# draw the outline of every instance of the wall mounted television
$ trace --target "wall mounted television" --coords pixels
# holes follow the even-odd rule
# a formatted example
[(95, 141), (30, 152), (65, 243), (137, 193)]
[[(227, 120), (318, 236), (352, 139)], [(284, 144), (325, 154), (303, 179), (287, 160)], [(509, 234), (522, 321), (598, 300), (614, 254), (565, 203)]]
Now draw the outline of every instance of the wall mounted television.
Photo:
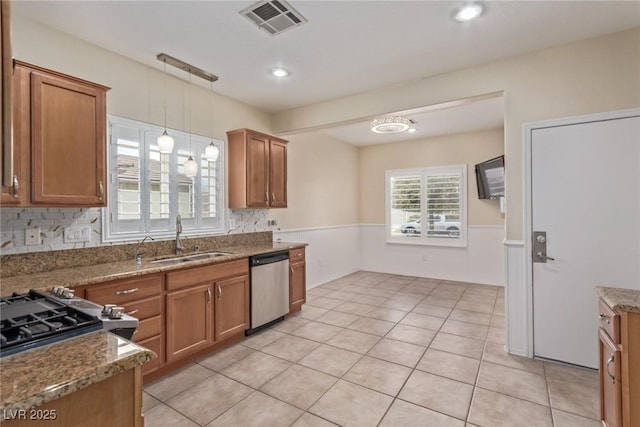
[(500, 197), (504, 197), (505, 193), (504, 155), (476, 164), (475, 168), (477, 183), (478, 195), (479, 199), (499, 199)]

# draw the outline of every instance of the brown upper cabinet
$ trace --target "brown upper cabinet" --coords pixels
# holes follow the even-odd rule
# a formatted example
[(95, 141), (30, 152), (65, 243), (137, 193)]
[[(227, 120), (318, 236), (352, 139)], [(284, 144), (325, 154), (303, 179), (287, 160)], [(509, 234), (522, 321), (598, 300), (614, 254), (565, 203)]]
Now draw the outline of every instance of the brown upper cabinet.
[(14, 165), (15, 184), (2, 188), (2, 203), (30, 206), (106, 206), (107, 195), (106, 164), (106, 93), (109, 88), (15, 60), (13, 87)]
[(248, 129), (240, 129), (227, 132), (229, 147), (229, 208), (287, 208), (287, 141), (282, 139)]

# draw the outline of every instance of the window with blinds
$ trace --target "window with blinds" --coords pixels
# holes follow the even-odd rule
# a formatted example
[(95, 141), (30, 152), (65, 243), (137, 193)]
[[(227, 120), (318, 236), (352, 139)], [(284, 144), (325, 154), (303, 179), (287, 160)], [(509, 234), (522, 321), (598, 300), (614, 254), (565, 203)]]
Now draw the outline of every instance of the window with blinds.
[(386, 234), (388, 243), (419, 244), (428, 244), (446, 246), (466, 246), (466, 165), (386, 171)]
[[(223, 154), (224, 142), (213, 140), (221, 152), (216, 162), (208, 161), (204, 153), (212, 139), (173, 130), (169, 131), (175, 142), (173, 153), (161, 154), (155, 141), (165, 128), (110, 115), (109, 120), (109, 146), (110, 178), (108, 206), (105, 210), (103, 237), (104, 241), (112, 241), (138, 239), (148, 235), (161, 238), (173, 236), (175, 232), (175, 220), (178, 214), (182, 217), (183, 232), (187, 235), (195, 231), (214, 234), (223, 232), (224, 222), (224, 188), (223, 179), (224, 159)], [(182, 166), (190, 154), (199, 164), (197, 177), (187, 177)]]

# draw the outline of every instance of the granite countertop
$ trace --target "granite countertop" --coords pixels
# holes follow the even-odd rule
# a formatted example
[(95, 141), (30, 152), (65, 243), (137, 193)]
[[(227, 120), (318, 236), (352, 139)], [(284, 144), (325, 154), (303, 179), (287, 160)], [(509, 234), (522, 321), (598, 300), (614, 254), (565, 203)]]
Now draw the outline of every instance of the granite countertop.
[(156, 357), (155, 353), (108, 332), (97, 331), (2, 358), (0, 362), (0, 386), (1, 394), (0, 407), (1, 411), (16, 410), (26, 410), (46, 403), (106, 379), (119, 373), (143, 364)]
[[(7, 296), (14, 292), (24, 293), (31, 289), (49, 289), (55, 286), (75, 287), (142, 275), (168, 271), (244, 258), (259, 254), (304, 247), (307, 245), (300, 243), (278, 242), (258, 243), (224, 247), (215, 251), (229, 253), (229, 255), (177, 264), (168, 264), (152, 263), (153, 258), (143, 259), (142, 265), (137, 265), (134, 259), (125, 261), (108, 263), (54, 270), (46, 272), (2, 278), (1, 283), (0, 295)], [(184, 253), (183, 256), (190, 255), (193, 253)]]
[(619, 311), (625, 311), (629, 312), (640, 313), (640, 290), (626, 289), (622, 288), (604, 287), (600, 286), (595, 288), (597, 293), (612, 309)]

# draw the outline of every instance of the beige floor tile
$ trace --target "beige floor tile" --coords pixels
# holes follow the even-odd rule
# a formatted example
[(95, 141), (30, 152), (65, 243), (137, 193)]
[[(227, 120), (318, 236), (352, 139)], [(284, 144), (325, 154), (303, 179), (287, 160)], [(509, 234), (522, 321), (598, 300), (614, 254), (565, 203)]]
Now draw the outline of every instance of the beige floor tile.
[(251, 388), (218, 374), (214, 375), (166, 401), (166, 404), (197, 423), (203, 425), (211, 421), (215, 418), (253, 392)]
[(354, 302), (375, 306), (377, 306), (384, 303), (387, 299), (386, 297), (371, 295), (369, 294), (368, 290), (365, 290), (366, 294), (361, 294), (357, 297), (359, 298), (354, 299)]
[(558, 409), (592, 419), (599, 419), (600, 412), (599, 388), (587, 387), (581, 384), (567, 381), (561, 381), (548, 377), (549, 394), (552, 408)]
[(255, 350), (242, 345), (236, 344), (198, 360), (197, 363), (207, 368), (215, 371), (219, 371), (253, 353)]
[(494, 306), (496, 301), (496, 295), (490, 296), (486, 296), (474, 294), (470, 294), (465, 292), (460, 299), (461, 302), (469, 302), (479, 304), (484, 304)]
[(496, 289), (484, 287), (483, 285), (473, 285), (466, 288), (464, 295), (476, 295), (488, 297), (496, 298), (498, 294), (498, 290)]
[(420, 370), (463, 382), (470, 384), (475, 384), (476, 379), (480, 362), (479, 360), (451, 353), (444, 352), (433, 349), (428, 349), (418, 364), (416, 368)]
[(452, 308), (457, 304), (458, 300), (457, 298), (450, 298), (438, 296), (434, 296), (432, 291), (430, 295), (426, 296), (422, 302), (422, 304), (425, 304), (450, 308)]
[(337, 378), (302, 366), (294, 365), (277, 376), (272, 379), (259, 389), (265, 393), (301, 409), (306, 410), (336, 382)]
[(411, 375), (400, 393), (398, 397), (409, 402), (440, 412), (459, 419), (466, 419), (473, 391), (473, 386), (463, 383), (416, 370)]
[(503, 329), (502, 330), (506, 329), (505, 317), (503, 316), (493, 314), (490, 325), (491, 328)]
[(143, 413), (162, 403), (149, 394), (145, 392), (143, 392)]
[(440, 332), (436, 336), (432, 342), (430, 348), (457, 354), (477, 359), (481, 359), (484, 346), (484, 342), (480, 340), (476, 340), (455, 335), (447, 334)]
[(239, 343), (243, 345), (257, 350), (258, 350), (285, 335), (280, 332), (276, 331), (272, 329), (267, 329), (250, 336)]
[(163, 404), (162, 404), (155, 407), (144, 414), (145, 427), (163, 427), (167, 426), (176, 427), (197, 427), (198, 425), (173, 409)]
[(281, 401), (257, 391), (252, 394), (209, 424), (208, 427), (265, 427), (288, 426), (301, 416), (303, 411)]
[(356, 331), (345, 329), (329, 340), (328, 339), (327, 344), (345, 349), (351, 351), (363, 354), (368, 352), (380, 339), (381, 337)]
[[(308, 323), (290, 333), (293, 335), (319, 342), (324, 342), (336, 335), (343, 329), (336, 326), (330, 325), (316, 321), (309, 321)], [(329, 312), (322, 316), (324, 316), (334, 312)]]
[(352, 301), (356, 300), (359, 296), (358, 294), (351, 292), (346, 292), (343, 290), (337, 290), (332, 293), (326, 295), (325, 297), (330, 298), (337, 299), (343, 301), (343, 302), (348, 301)]
[(447, 289), (435, 288), (429, 295), (433, 297), (452, 299), (458, 300), (462, 295), (464, 291), (450, 290)]
[(415, 307), (412, 311), (414, 313), (433, 316), (437, 317), (446, 318), (448, 317), (452, 310), (452, 308), (439, 306), (435, 305), (426, 304), (423, 302)]
[(307, 289), (307, 294), (321, 296), (325, 296), (330, 293), (334, 291), (332, 290), (327, 288), (319, 287), (313, 287), (315, 288)]
[(387, 321), (398, 322), (408, 313), (404, 311), (381, 307), (376, 307), (367, 313), (366, 317), (374, 318)]
[(214, 372), (204, 367), (197, 364), (192, 364), (184, 368), (173, 372), (150, 384), (145, 387), (145, 391), (160, 401), (164, 401), (212, 375), (214, 375)]
[(293, 316), (299, 317), (310, 320), (313, 320), (318, 317), (327, 312), (329, 310), (323, 308), (315, 307), (304, 304), (299, 312)]
[(485, 340), (487, 335), (489, 327), (472, 323), (458, 321), (456, 320), (452, 320), (449, 318), (444, 324), (441, 329), (441, 331), (447, 333), (467, 337), (467, 338), (480, 339)]
[(300, 359), (308, 354), (314, 349), (318, 347), (320, 343), (296, 336), (285, 335), (272, 343), (261, 349), (262, 352), (293, 362), (296, 362)]
[(400, 324), (404, 324), (431, 330), (438, 331), (444, 322), (443, 318), (426, 315), (419, 314), (415, 313), (409, 313), (401, 320)]
[(378, 288), (396, 292), (406, 286), (406, 284), (404, 283), (395, 283), (387, 281), (378, 284)]
[(349, 329), (367, 333), (380, 336), (384, 336), (388, 332), (395, 326), (395, 323), (377, 319), (367, 317), (363, 317), (358, 320), (354, 322), (347, 327)]
[(492, 314), (494, 307), (494, 303), (472, 301), (466, 300), (460, 300), (454, 307), (463, 310)]
[(327, 297), (319, 297), (312, 300), (311, 301), (307, 300), (307, 304), (316, 307), (323, 308), (331, 310), (344, 302), (344, 301)]
[(420, 359), (424, 352), (426, 347), (386, 338), (382, 338), (367, 354), (369, 356), (374, 357), (398, 364), (413, 368)]
[(321, 418), (310, 413), (306, 412), (291, 426), (294, 427), (333, 427), (337, 425)]
[(490, 342), (498, 344), (504, 347), (505, 342), (505, 333), (506, 335), (505, 329), (502, 329), (490, 327), (488, 332), (487, 339)]
[(554, 427), (601, 427), (600, 421), (595, 420), (582, 417), (555, 409), (552, 409), (552, 414), (554, 423)]
[(599, 388), (599, 376), (597, 371), (593, 370), (568, 366), (556, 363), (543, 362), (545, 374), (550, 379), (573, 382), (594, 388)]
[(550, 405), (547, 390), (547, 384), (544, 376), (535, 374), (530, 372), (484, 361), (481, 365), (478, 377), (477, 386), (486, 389), (546, 406)]
[(403, 293), (417, 294), (425, 296), (431, 293), (433, 289), (432, 287), (428, 287), (411, 284), (410, 284), (401, 290), (402, 294)]
[(398, 324), (387, 334), (387, 338), (393, 339), (423, 346), (428, 346), (431, 342), (436, 334), (436, 332), (429, 330), (407, 325)]
[(258, 388), (265, 383), (289, 367), (291, 363), (264, 353), (257, 352), (223, 370), (222, 374), (254, 388)]
[(349, 325), (361, 317), (356, 315), (337, 311), (330, 311), (318, 317), (315, 321), (324, 323), (340, 327), (345, 327)]
[(493, 363), (529, 371), (540, 375), (544, 375), (544, 371), (542, 362), (535, 360), (519, 356), (511, 355), (504, 352), (504, 346), (494, 342), (488, 341), (483, 356), (483, 360)]
[(411, 403), (400, 400), (395, 400), (391, 407), (379, 425), (381, 427), (464, 427), (466, 424), (462, 421)]
[(376, 288), (370, 288), (367, 292), (367, 294), (373, 296), (382, 297), (386, 299), (392, 297), (396, 292), (391, 290)]
[(272, 329), (284, 333), (290, 333), (303, 326), (310, 321), (301, 317), (290, 316), (284, 320), (274, 325)]
[(387, 308), (404, 311), (409, 311), (413, 309), (417, 305), (419, 301), (414, 301), (407, 299), (397, 299), (391, 298), (386, 301), (379, 306), (382, 307)]
[(365, 356), (352, 367), (343, 377), (343, 379), (392, 396), (396, 396), (411, 373), (411, 369), (404, 366)]
[(503, 316), (505, 315), (505, 304), (503, 303), (496, 303), (496, 306), (495, 304), (494, 309), (493, 314)]
[(479, 388), (476, 388), (471, 407), (468, 421), (479, 426), (502, 427), (553, 427), (550, 408), (501, 394)]
[(311, 407), (309, 411), (342, 426), (349, 427), (361, 427), (376, 426), (379, 422), (392, 402), (393, 398), (384, 394), (344, 381), (340, 380)]
[(486, 313), (481, 313), (463, 310), (458, 309), (454, 309), (450, 314), (449, 319), (454, 320), (477, 324), (487, 326), (491, 325), (491, 315)]
[(340, 311), (352, 314), (361, 316), (365, 315), (375, 307), (370, 305), (353, 302), (348, 301), (335, 308), (336, 311)]
[(343, 349), (325, 345), (321, 345), (299, 361), (298, 364), (338, 377), (344, 375), (363, 355)]

